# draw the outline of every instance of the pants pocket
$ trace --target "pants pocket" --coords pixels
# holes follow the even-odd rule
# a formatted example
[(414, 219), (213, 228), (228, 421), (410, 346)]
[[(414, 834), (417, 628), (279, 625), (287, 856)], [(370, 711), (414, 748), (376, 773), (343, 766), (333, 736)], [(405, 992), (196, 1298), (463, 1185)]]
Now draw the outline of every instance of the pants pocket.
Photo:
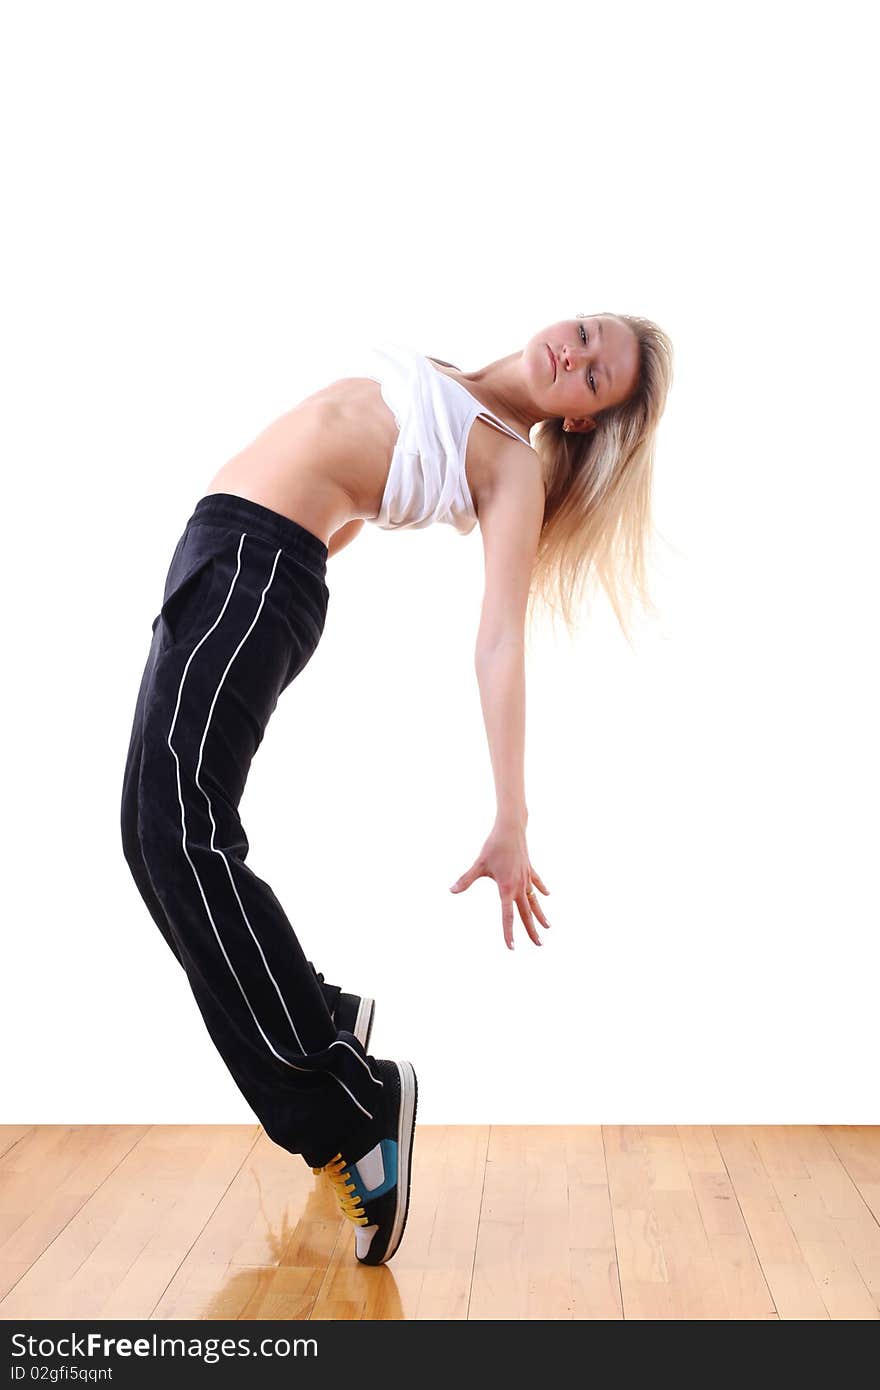
[(176, 642), (186, 630), (188, 619), (202, 611), (211, 588), (218, 560), (225, 555), (228, 544), (216, 536), (204, 535), (206, 528), (200, 527), (186, 531), (179, 541), (170, 565), (166, 581), (162, 606), (153, 623), (153, 631), (161, 622), (163, 643)]

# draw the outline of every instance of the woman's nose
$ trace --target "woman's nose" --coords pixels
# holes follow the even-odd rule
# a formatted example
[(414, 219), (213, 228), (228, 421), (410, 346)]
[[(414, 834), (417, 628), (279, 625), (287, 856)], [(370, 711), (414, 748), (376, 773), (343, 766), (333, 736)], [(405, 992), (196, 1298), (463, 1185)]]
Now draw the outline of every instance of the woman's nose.
[(582, 353), (586, 359), (588, 348), (582, 344), (578, 343), (572, 346), (563, 345), (562, 350), (565, 358), (566, 370), (579, 367)]

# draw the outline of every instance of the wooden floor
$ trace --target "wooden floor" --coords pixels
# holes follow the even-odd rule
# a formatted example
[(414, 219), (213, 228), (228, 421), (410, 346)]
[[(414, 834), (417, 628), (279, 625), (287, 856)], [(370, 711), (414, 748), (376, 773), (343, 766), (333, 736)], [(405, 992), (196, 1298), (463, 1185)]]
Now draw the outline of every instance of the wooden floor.
[(0, 1126), (0, 1318), (301, 1319), (880, 1319), (880, 1127), (817, 1126), (743, 1127), (417, 1127), (411, 1211), (403, 1243), (389, 1266), (367, 1270), (354, 1260), (352, 1226), (339, 1215), (328, 1184), (252, 1126)]

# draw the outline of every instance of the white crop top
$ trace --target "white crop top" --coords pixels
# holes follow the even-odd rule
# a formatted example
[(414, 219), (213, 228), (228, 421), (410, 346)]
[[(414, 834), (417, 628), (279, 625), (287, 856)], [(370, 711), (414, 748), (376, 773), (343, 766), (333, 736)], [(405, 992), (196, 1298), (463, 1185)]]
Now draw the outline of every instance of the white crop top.
[(466, 447), (472, 423), (479, 415), (530, 447), (530, 442), (494, 415), (461, 384), (432, 364), (426, 356), (399, 344), (385, 343), (367, 350), (349, 376), (361, 376), (380, 382), (382, 397), (393, 414), (399, 430), (378, 515), (368, 519), (383, 529), (422, 528), (436, 521), (451, 524), (463, 536), (474, 528), (477, 518), (465, 472)]

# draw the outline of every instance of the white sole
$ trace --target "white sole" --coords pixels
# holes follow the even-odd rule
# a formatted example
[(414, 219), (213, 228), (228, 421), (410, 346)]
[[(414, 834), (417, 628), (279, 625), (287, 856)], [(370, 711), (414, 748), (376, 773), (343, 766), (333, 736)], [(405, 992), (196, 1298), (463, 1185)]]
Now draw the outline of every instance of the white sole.
[(365, 996), (361, 998), (354, 1025), (353, 1033), (366, 1051), (371, 1020), (374, 1008), (374, 999)]
[(402, 1157), (398, 1174), (398, 1201), (394, 1224), (382, 1263), (391, 1258), (400, 1242), (409, 1204), (412, 1145), (414, 1138), (413, 1124), (416, 1104), (417, 1086), (414, 1069), (408, 1061), (395, 1062), (400, 1075), (401, 1099), (397, 1133), (398, 1153)]

